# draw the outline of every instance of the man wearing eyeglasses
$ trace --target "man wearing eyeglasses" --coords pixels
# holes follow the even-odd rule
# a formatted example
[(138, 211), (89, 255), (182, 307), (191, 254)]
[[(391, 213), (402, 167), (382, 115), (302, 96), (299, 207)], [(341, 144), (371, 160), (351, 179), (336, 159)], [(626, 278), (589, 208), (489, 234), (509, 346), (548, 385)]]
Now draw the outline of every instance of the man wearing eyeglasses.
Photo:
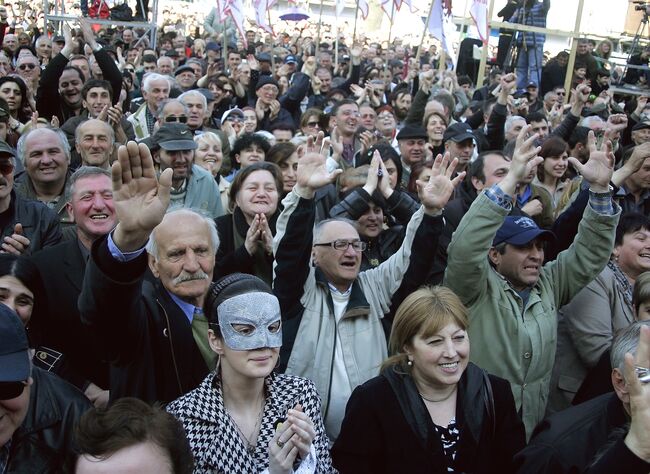
[[(430, 181), (419, 183), (419, 197), (423, 205), (411, 218), (401, 247), (390, 258), (374, 269), (360, 272), (361, 256), (366, 246), (350, 221), (338, 218), (322, 221), (314, 227), (316, 190), (334, 180), (340, 170), (328, 174), (325, 156), (310, 152), (299, 160), (296, 185), (283, 201), (284, 209), (277, 221), (277, 232), (274, 241), (274, 292), (279, 299), (283, 318), (283, 343), (281, 351), (281, 366), (287, 373), (309, 378), (315, 383), (322, 400), (327, 433), (331, 440), (337, 438), (347, 401), (353, 389), (378, 374), (381, 363), (387, 356), (386, 331), (391, 323), (384, 317), (392, 304), (398, 305), (400, 299), (425, 281), (442, 227), (442, 209), (463, 177), (463, 172), (451, 180), (457, 161), (449, 163), (441, 158), (434, 164)], [(380, 157), (376, 152), (371, 167), (378, 169)]]
[(59, 220), (54, 212), (38, 201), (23, 198), (14, 191), (15, 151), (4, 142), (0, 140), (0, 215), (2, 242), (0, 246), (0, 252), (12, 253), (17, 255), (34, 253), (43, 248), (59, 243), (62, 237)]
[(37, 58), (30, 54), (28, 55), (24, 55), (19, 57), (16, 62), (16, 70), (18, 74), (25, 82), (29, 90), (36, 91), (40, 77), (41, 71), (39, 63)]
[(25, 330), (18, 316), (7, 306), (0, 304), (0, 384), (0, 472), (63, 472), (64, 464), (74, 455), (73, 444), (74, 427), (83, 413), (92, 407), (90, 403), (76, 388), (54, 375), (36, 368), (32, 368), (28, 341)]

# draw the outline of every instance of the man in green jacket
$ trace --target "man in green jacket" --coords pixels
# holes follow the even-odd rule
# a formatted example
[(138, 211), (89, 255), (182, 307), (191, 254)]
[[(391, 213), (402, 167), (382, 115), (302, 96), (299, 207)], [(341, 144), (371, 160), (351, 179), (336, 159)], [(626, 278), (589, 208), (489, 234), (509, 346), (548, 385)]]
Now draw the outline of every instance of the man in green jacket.
[(584, 166), (571, 157), (571, 162), (590, 186), (590, 197), (574, 243), (555, 260), (544, 265), (544, 241), (550, 237), (526, 217), (506, 217), (511, 209), (518, 185), (543, 159), (537, 155), (541, 147), (533, 146), (536, 136), (528, 125), (519, 134), (510, 170), (504, 179), (480, 195), (463, 218), (454, 234), (448, 250), (449, 257), (444, 284), (456, 292), (470, 311), (471, 360), (490, 372), (510, 381), (517, 407), (521, 414), (529, 437), (537, 423), (543, 419), (548, 396), (550, 378), (556, 351), (557, 309), (569, 302), (575, 294), (598, 275), (610, 257), (620, 210), (612, 203), (609, 182), (612, 176), (614, 159), (609, 143), (605, 151), (596, 151), (594, 133), (590, 132), (590, 159)]

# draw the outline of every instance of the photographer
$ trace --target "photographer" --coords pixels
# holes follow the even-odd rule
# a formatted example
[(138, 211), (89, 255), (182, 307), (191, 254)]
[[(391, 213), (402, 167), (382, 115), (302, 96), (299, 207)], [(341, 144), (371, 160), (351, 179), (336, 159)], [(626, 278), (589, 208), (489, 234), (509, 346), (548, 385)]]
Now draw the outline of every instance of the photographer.
[[(543, 54), (543, 49), (545, 41), (545, 34), (521, 31), (517, 33), (516, 45), (518, 50), (516, 67), (517, 81), (517, 89), (524, 92), (529, 82), (534, 82), (539, 85), (541, 82), (541, 74)], [(546, 19), (550, 6), (550, 0), (521, 0), (520, 5), (512, 16), (509, 21), (515, 23), (542, 28), (546, 28)]]

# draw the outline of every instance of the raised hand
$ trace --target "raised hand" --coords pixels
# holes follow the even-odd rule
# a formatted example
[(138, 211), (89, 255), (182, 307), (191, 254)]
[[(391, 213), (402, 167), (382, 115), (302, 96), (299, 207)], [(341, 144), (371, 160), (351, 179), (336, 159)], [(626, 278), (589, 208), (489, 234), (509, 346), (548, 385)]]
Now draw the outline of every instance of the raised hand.
[(596, 148), (596, 139), (593, 131), (590, 131), (588, 137), (588, 147), (590, 152), (589, 159), (583, 166), (578, 159), (569, 156), (569, 162), (583, 177), (590, 185), (590, 189), (595, 192), (607, 192), (609, 188), (609, 183), (611, 180), (614, 169), (615, 158), (612, 149), (612, 144), (610, 140), (605, 141), (601, 151)]
[(377, 188), (379, 180), (378, 172), (380, 168), (379, 164), (382, 160), (379, 152), (375, 149), (370, 165), (365, 185), (364, 184), (363, 188), (368, 194), (372, 195)]
[(305, 412), (300, 404), (296, 404), (293, 408), (289, 410), (286, 423), (290, 425), (287, 429), (293, 432), (291, 439), (298, 451), (298, 455), (301, 459), (305, 459), (309, 454), (312, 443), (316, 435), (313, 422)]
[(538, 156), (541, 147), (535, 146), (535, 142), (538, 137), (538, 134), (530, 134), (532, 127), (528, 125), (522, 128), (517, 138), (515, 148), (509, 171), (505, 178), (498, 185), (506, 194), (513, 195), (518, 184), (527, 176), (543, 161), (542, 157)]
[(169, 205), (171, 183), (173, 171), (170, 167), (157, 178), (151, 153), (146, 145), (129, 141), (126, 146), (120, 146), (118, 150), (118, 159), (113, 163), (112, 168), (113, 200), (118, 221), (113, 238), (116, 245), (123, 252), (135, 251), (143, 247), (152, 231), (162, 220)]
[(326, 163), (327, 158), (321, 154), (315, 153), (306, 153), (298, 162), (296, 191), (302, 196), (308, 198), (312, 198), (317, 189), (334, 181), (338, 175), (343, 171), (339, 169), (328, 173)]
[(457, 157), (450, 161), (450, 154), (445, 152), (444, 156), (439, 154), (434, 161), (431, 175), (428, 181), (417, 180), (418, 193), (420, 201), (423, 205), (427, 214), (434, 215), (439, 214), (447, 203), (451, 196), (454, 190), (464, 178), (466, 172), (461, 172), (452, 179), (453, 175), (458, 163)]
[(97, 44), (94, 33), (92, 29), (89, 21), (83, 17), (78, 18), (78, 22), (84, 41), (87, 44), (94, 50), (98, 44)]

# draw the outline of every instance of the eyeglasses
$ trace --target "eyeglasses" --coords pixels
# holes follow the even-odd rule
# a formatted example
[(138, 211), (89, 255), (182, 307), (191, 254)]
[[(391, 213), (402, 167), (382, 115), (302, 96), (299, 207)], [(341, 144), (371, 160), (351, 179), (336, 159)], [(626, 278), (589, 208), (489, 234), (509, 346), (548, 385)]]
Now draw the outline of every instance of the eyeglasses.
[(187, 121), (187, 117), (185, 116), (167, 116), (169, 117), (165, 117), (165, 122), (168, 123), (177, 122), (182, 123), (186, 123)]
[(11, 400), (16, 398), (22, 394), (26, 385), (25, 381), (20, 381), (16, 382), (0, 382), (0, 400)]
[(12, 174), (14, 170), (14, 165), (12, 160), (8, 160), (4, 159), (0, 161), (0, 173), (4, 176), (8, 176)]
[(562, 96), (566, 95), (566, 92), (556, 92), (556, 95), (562, 95)]
[(24, 63), (17, 67), (21, 70), (25, 70), (27, 69), (32, 70), (36, 68), (36, 65), (31, 63)]
[(339, 251), (346, 251), (350, 245), (356, 251), (360, 252), (366, 250), (367, 246), (366, 242), (355, 240), (357, 241), (350, 241), (339, 239), (331, 242), (321, 243), (317, 243), (313, 246), (329, 246)]
[(313, 122), (309, 122), (305, 125), (308, 127), (318, 127), (320, 126), (319, 122), (315, 121)]

